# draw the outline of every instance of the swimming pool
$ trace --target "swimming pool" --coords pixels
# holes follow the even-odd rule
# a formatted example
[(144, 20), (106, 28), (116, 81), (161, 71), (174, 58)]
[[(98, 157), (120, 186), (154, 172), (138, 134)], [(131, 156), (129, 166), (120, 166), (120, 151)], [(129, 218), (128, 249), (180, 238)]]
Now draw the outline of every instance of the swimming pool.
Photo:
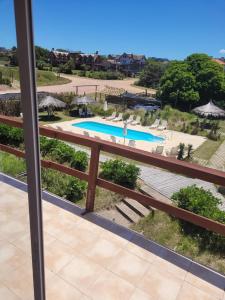
[[(72, 124), (72, 126), (85, 129), (92, 131), (99, 132), (106, 134), (112, 135), (118, 137), (124, 137), (123, 134), (123, 128), (121, 127), (106, 124), (98, 122), (90, 121), (85, 121), (81, 122)], [(127, 132), (126, 139), (139, 140), (151, 142), (159, 142), (165, 140), (161, 137), (160, 137), (144, 132), (131, 129), (127, 129)]]

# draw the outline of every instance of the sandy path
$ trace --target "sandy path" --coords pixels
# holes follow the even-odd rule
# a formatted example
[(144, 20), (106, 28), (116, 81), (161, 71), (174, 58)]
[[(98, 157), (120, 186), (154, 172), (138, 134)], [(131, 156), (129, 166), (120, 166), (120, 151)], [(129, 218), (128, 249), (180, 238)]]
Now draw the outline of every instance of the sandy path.
[[(55, 93), (68, 92), (76, 92), (76, 87), (74, 86), (83, 85), (98, 85), (97, 90), (99, 92), (104, 89), (106, 85), (117, 88), (122, 88), (129, 92), (137, 93), (141, 92), (145, 91), (141, 88), (133, 86), (131, 85), (137, 80), (133, 78), (132, 78), (121, 80), (101, 80), (89, 78), (72, 76), (73, 75), (67, 75), (63, 74), (62, 76), (71, 80), (71, 82), (66, 84), (58, 85), (46, 86), (42, 86), (37, 88), (38, 91), (42, 91)], [(95, 87), (93, 86), (87, 86), (83, 87), (80, 87), (78, 91), (79, 94), (83, 94), (85, 92), (86, 94), (95, 92)], [(3, 92), (0, 88), (0, 94), (6, 93), (9, 92), (18, 92), (21, 90), (17, 89), (4, 89), (4, 91)], [(155, 90), (153, 90), (147, 89), (150, 91), (150, 92)]]

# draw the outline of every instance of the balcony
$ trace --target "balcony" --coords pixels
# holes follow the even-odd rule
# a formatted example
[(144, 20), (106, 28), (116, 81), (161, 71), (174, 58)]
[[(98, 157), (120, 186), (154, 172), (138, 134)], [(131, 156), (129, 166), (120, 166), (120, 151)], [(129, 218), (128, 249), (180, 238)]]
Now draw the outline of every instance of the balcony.
[[(212, 299), (219, 300), (225, 299), (225, 277), (151, 241), (147, 240), (142, 236), (130, 230), (109, 221), (94, 213), (90, 213), (83, 216), (83, 210), (71, 203), (45, 192), (43, 192), (43, 201), (44, 247), (45, 257), (46, 289), (47, 299), (68, 300), (83, 299), (130, 299), (134, 300), (149, 299), (183, 300), (190, 299), (207, 300)], [(29, 219), (23, 215), (28, 205), (26, 189), (26, 185), (1, 173), (0, 192), (1, 196), (0, 205), (1, 222), (0, 231), (1, 248), (0, 253), (1, 270), (0, 279), (0, 299), (25, 299), (29, 300), (33, 299), (33, 293), (31, 259), (29, 228)]]

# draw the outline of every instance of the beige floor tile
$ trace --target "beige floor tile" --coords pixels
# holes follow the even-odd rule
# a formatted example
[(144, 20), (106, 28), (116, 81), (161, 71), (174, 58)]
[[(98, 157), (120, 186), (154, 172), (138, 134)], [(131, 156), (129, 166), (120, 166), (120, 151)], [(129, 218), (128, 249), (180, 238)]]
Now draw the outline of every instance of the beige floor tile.
[(74, 252), (71, 248), (60, 241), (56, 240), (53, 241), (53, 242), (46, 246), (45, 247), (45, 252), (44, 250), (45, 256), (45, 264), (48, 269), (55, 273), (57, 273), (60, 269), (66, 265), (72, 260), (74, 256)]
[[(185, 279), (185, 281), (196, 287), (201, 290), (208, 294), (208, 295), (213, 296), (220, 299), (222, 298), (224, 292), (223, 289), (219, 288), (211, 283), (204, 280), (199, 277), (196, 276), (191, 273), (188, 273)], [(225, 282), (224, 283), (225, 285)]]
[(60, 278), (56, 275), (46, 284), (46, 295), (47, 300), (77, 300), (79, 299), (80, 300), (83, 296), (84, 295), (71, 285)]
[(17, 219), (12, 220), (12, 219), (8, 221), (8, 222), (1, 225), (0, 230), (0, 235), (4, 237), (7, 240), (11, 242), (12, 242), (16, 239), (23, 236), (24, 234), (29, 232), (29, 225), (25, 223), (25, 219), (24, 217), (24, 221), (20, 220), (15, 220)]
[(131, 295), (134, 290), (134, 286), (129, 283), (121, 278), (108, 271), (104, 271), (100, 277), (96, 280), (94, 284), (90, 287), (89, 292), (91, 299), (96, 300), (123, 300), (130, 299)]
[(82, 292), (86, 294), (88, 288), (100, 275), (104, 270), (101, 266), (98, 265), (88, 258), (83, 256), (76, 256), (70, 263), (60, 270), (60, 272), (58, 273), (60, 277), (71, 284), (77, 288)]
[[(191, 263), (191, 262), (186, 261), (182, 263), (181, 262), (181, 266), (175, 264), (175, 262), (171, 263), (171, 262), (165, 259), (158, 257), (157, 257), (153, 264), (157, 269), (163, 272), (164, 271), (166, 271), (181, 279), (184, 279), (187, 273), (187, 271)], [(178, 261), (177, 263), (179, 263)]]
[(19, 297), (18, 297), (9, 290), (9, 289), (2, 285), (0, 285), (0, 299), (3, 300), (20, 300)]
[(101, 235), (101, 237), (106, 239), (110, 241), (112, 241), (118, 245), (120, 247), (125, 247), (128, 242), (128, 240), (107, 230), (104, 230)]
[(143, 277), (149, 267), (150, 266), (148, 262), (132, 254), (125, 250), (121, 250), (115, 257), (112, 264), (109, 268), (112, 272), (118, 275), (129, 282), (134, 285), (137, 285), (139, 282)]
[(74, 222), (70, 220), (63, 219), (59, 219), (61, 218), (57, 216), (58, 217), (54, 217), (45, 222), (43, 222), (44, 231), (45, 231), (56, 238), (63, 236), (64, 232), (65, 232), (74, 226)]
[(87, 251), (85, 255), (86, 255), (98, 264), (106, 268), (110, 265), (112, 264), (114, 258), (119, 252), (121, 248), (118, 247), (113, 241), (109, 241), (103, 238), (101, 238), (99, 237), (90, 249)]
[(27, 255), (22, 251), (13, 245), (8, 242), (2, 241), (0, 241), (0, 280), (4, 282), (5, 278), (14, 270), (26, 263), (27, 259)]
[(125, 248), (127, 251), (147, 261), (151, 263), (156, 260), (156, 259), (158, 256), (143, 248), (129, 241)]
[(184, 284), (181, 289), (178, 296), (177, 300), (214, 300), (219, 299), (214, 296), (210, 296), (206, 293), (193, 286), (188, 283), (184, 283)]
[(183, 281), (173, 276), (169, 273), (165, 271), (163, 272), (159, 272), (156, 268), (152, 267), (150, 267), (150, 268), (143, 278), (139, 284), (139, 288), (145, 292), (153, 297), (153, 299), (168, 300), (175, 300), (177, 296)]
[(146, 293), (138, 289), (135, 289), (135, 290), (130, 299), (131, 300), (157, 300), (149, 294)]

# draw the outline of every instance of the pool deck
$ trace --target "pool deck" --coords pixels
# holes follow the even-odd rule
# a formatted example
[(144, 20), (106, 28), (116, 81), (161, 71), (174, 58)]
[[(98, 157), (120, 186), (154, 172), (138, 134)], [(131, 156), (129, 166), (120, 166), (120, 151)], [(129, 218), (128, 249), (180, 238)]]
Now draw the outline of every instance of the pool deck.
[[(206, 139), (206, 138), (199, 136), (192, 135), (180, 132), (169, 130), (164, 130), (150, 129), (146, 125), (146, 127), (139, 125), (132, 125), (128, 124), (128, 129), (131, 129), (144, 132), (154, 134), (152, 135), (163, 137), (165, 141), (152, 142), (136, 140), (136, 148), (143, 150), (152, 152), (159, 145), (163, 145), (164, 149), (163, 154), (165, 154), (173, 147), (175, 147), (184, 142), (186, 145), (191, 144), (193, 145), (193, 149), (197, 149)], [(114, 126), (123, 127), (124, 125), (122, 121), (116, 122), (106, 120), (100, 117), (92, 117), (90, 118), (81, 118), (75, 119), (71, 121), (60, 122), (46, 125), (52, 128), (71, 132), (84, 135), (83, 134), (84, 131), (88, 131), (91, 137), (98, 137), (104, 140), (111, 141), (110, 135), (85, 129), (72, 126), (72, 124), (78, 123), (86, 121), (92, 121)], [(120, 144), (124, 144), (124, 139), (120, 137), (115, 137)], [(125, 144), (128, 145), (128, 139), (126, 139)]]

